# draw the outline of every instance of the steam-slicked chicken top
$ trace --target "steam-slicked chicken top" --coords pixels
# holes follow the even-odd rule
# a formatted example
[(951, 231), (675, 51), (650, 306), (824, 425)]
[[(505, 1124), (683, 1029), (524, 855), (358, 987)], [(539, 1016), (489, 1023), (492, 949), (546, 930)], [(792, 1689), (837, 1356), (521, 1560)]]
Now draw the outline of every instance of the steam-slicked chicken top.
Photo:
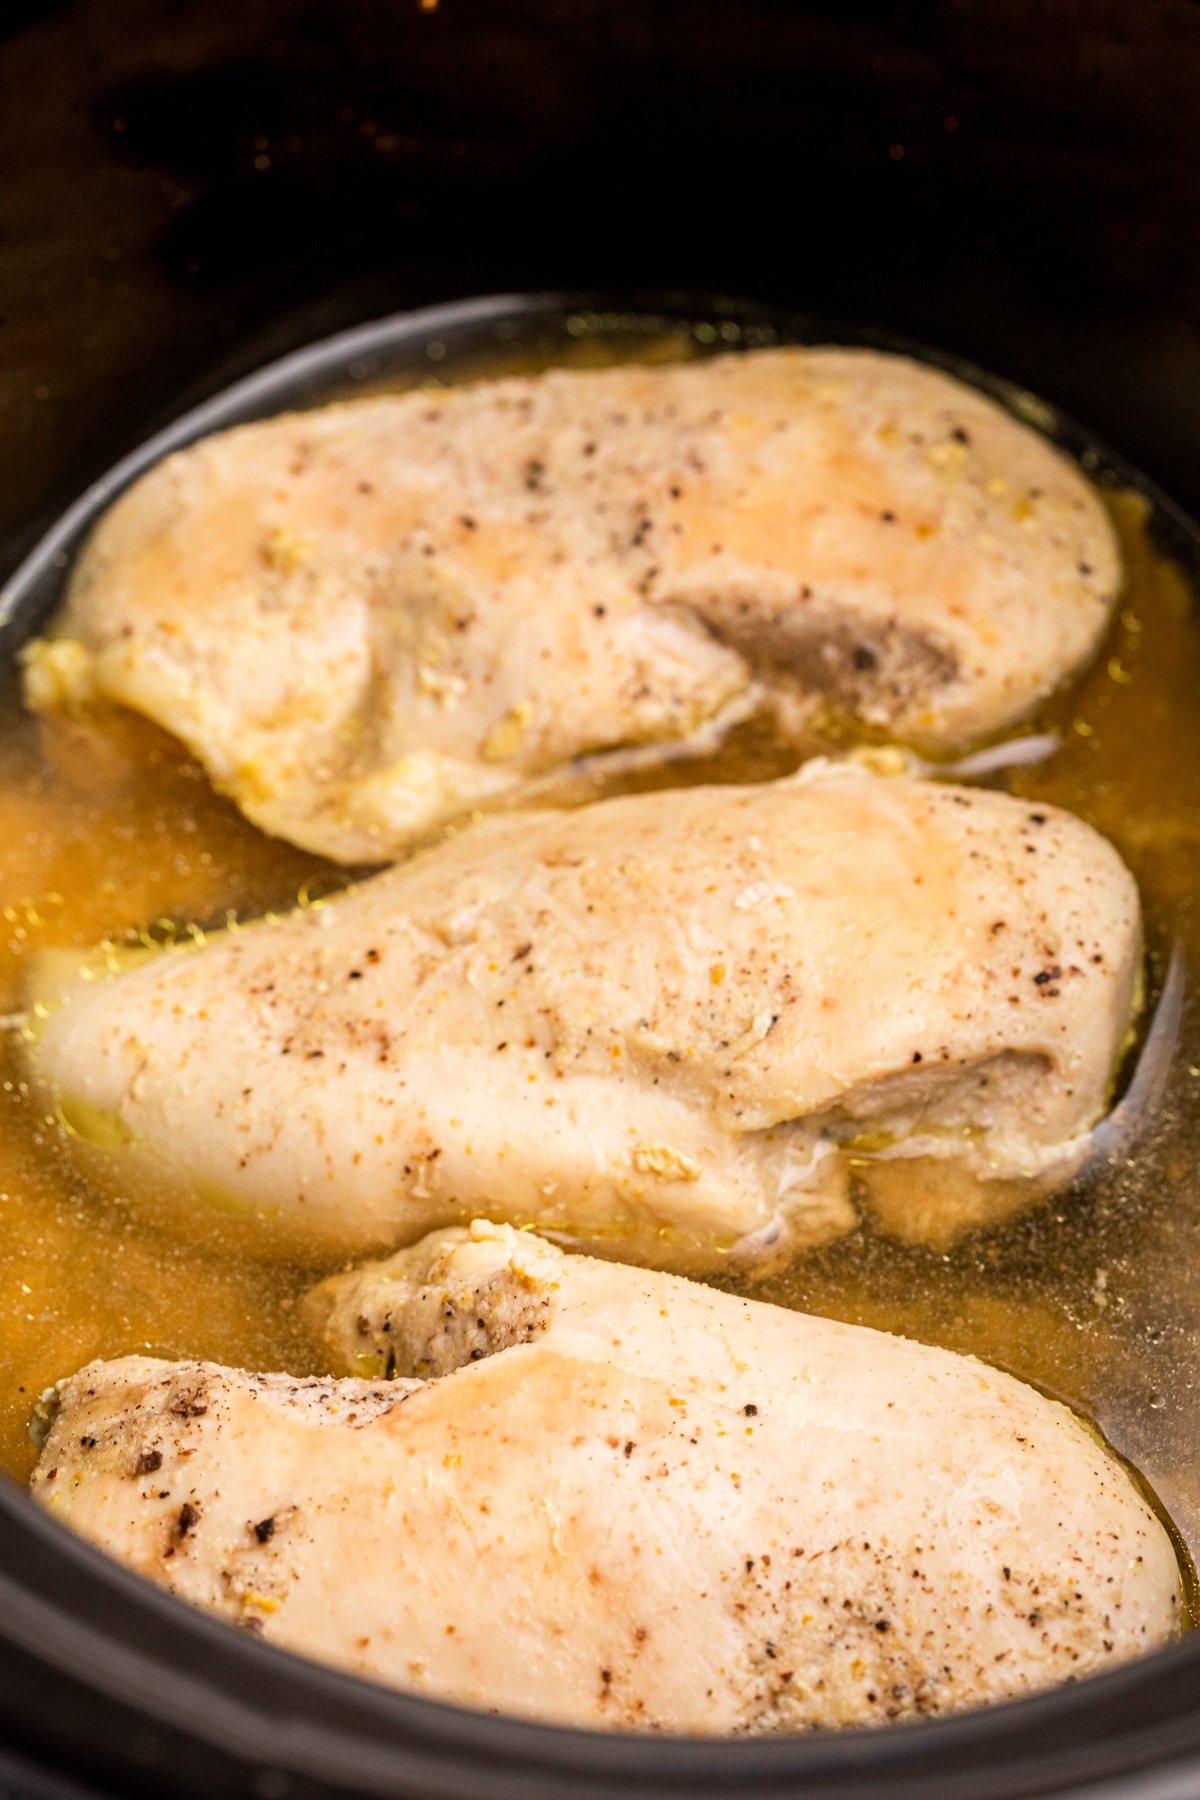
[(1141, 943), (1136, 886), (1111, 846), (1071, 814), (1005, 796), (818, 763), (783, 783), (626, 796), (575, 812), (502, 815), (325, 905), (106, 977), (103, 958), (79, 972), (78, 952), (46, 957), (35, 996), (48, 1014), (32, 1057), (75, 1135), (75, 1149), (106, 1185), (155, 1205), (173, 1229), (245, 1227), (256, 1245), (346, 1254), (412, 1241), (430, 1228), (487, 1211), (629, 1259), (687, 1270), (775, 1260), (850, 1228), (844, 1142), (893, 1232), (933, 1240), (1004, 1212), (1074, 1173), (1102, 1108), (1133, 1009)]
[(170, 457), (118, 501), (99, 527), (74, 578), (58, 643), (29, 653), (27, 694), (39, 706), (97, 691), (145, 712), (183, 740), (255, 823), (276, 834), (345, 861), (382, 861), (434, 826), (595, 748), (680, 738), (735, 708), (775, 700), (785, 723), (806, 717), (816, 696), (911, 741), (950, 746), (1018, 719), (1092, 651), (1119, 582), (1115, 541), (1096, 493), (1050, 445), (979, 393), (908, 359), (865, 351), (785, 349), (664, 367), (567, 372), (370, 399), (242, 427)]
[(310, 1381), (138, 1357), (90, 1366), (68, 1381), (32, 1487), (39, 1500), (133, 1568), (281, 1646), (442, 1699), (575, 1723), (697, 1732), (771, 1732), (947, 1714), (1088, 1674), (1163, 1644), (1179, 1630), (1179, 1575), (1168, 1534), (1123, 1471), (1065, 1409), (986, 1365), (890, 1336), (737, 1299), (667, 1276), (569, 1256), (502, 1226), (438, 1234), (390, 1263), (334, 1281), (320, 1298), (338, 1363), (382, 1364), (390, 1343), (435, 1381)]

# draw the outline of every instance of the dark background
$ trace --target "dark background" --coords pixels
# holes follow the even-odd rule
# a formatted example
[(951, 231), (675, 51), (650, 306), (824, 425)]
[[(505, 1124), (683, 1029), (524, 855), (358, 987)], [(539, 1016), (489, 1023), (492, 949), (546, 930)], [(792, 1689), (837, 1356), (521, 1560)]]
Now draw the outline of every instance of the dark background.
[(437, 0), (151, 0), (78, 0), (49, 7), (24, 0), (0, 20), (0, 557), (5, 562), (85, 480), (181, 405), (280, 350), (350, 322), (435, 298), (550, 285), (701, 289), (778, 301), (891, 327), (967, 355), (1064, 405), (1200, 512), (1200, 9), (1189, 0), (826, 0)]
[[(1065, 406), (1200, 514), (1200, 7), (1187, 0), (573, 0), (148, 0), (0, 0), (0, 572), (89, 478), (182, 407), (281, 351), (349, 323), (422, 302), (515, 288), (697, 289), (779, 303), (904, 332), (975, 360)], [(8, 1650), (9, 1711), (27, 1699), (31, 1719), (65, 1709), (78, 1738), (139, 1751), (127, 1717)], [(1093, 1723), (1101, 1763), (1130, 1716), (1169, 1732), (1194, 1703), (1193, 1665), (1181, 1656)], [(981, 1781), (1006, 1723), (1003, 1712), (977, 1722)], [(51, 1790), (9, 1768), (0, 1751), (0, 1789), (32, 1796)], [(1029, 1756), (1050, 1752), (1058, 1728), (1047, 1711)], [(332, 1690), (333, 1676), (308, 1669), (296, 1693)], [(224, 1777), (212, 1776), (211, 1792), (268, 1792)], [(209, 1779), (185, 1743), (196, 1792)], [(189, 1619), (188, 1645), (208, 1628)]]

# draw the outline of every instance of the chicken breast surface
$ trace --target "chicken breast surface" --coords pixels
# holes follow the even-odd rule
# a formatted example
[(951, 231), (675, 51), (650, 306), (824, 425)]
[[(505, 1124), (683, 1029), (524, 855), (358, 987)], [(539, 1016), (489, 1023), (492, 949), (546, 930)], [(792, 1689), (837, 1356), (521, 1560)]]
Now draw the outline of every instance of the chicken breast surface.
[(627, 1260), (686, 1270), (775, 1263), (853, 1226), (846, 1174), (853, 1163), (887, 1229), (914, 1240), (942, 1241), (1070, 1178), (1084, 1155), (1128, 1030), (1141, 963), (1135, 883), (1110, 845), (1072, 815), (991, 792), (875, 775), (821, 761), (785, 782), (627, 796), (574, 812), (498, 816), (322, 907), (216, 939), (195, 952), (154, 956), (114, 978), (66, 951), (44, 957), (35, 998), (43, 1021), (31, 1054), (86, 1168), (179, 1232), (215, 1228), (262, 1250), (345, 1255), (411, 1242), (433, 1227), (488, 1213)]
[(61, 1386), (61, 1405), (32, 1483), (35, 1497), (131, 1567), (276, 1644), (435, 1697), (572, 1723), (694, 1732), (758, 1732), (879, 1723), (997, 1701), (1103, 1668), (1167, 1642), (1179, 1629), (1180, 1579), (1169, 1536), (1124, 1472), (1065, 1408), (980, 1363), (908, 1341), (719, 1294), (675, 1277), (569, 1256), (511, 1228), (479, 1225), (438, 1235), (387, 1263), (335, 1280), (315, 1297), (342, 1366), (399, 1361), (431, 1381), (305, 1380), (140, 1357), (92, 1364)]
[(773, 702), (788, 731), (800, 731), (818, 698), (915, 743), (947, 747), (1015, 721), (1091, 653), (1120, 579), (1114, 537), (1096, 493), (1051, 446), (979, 393), (905, 358), (858, 350), (786, 348), (665, 367), (566, 372), (373, 398), (242, 427), (170, 457), (117, 502), (98, 528), (73, 580), (58, 642), (28, 652), (27, 696), (43, 708), (98, 692), (145, 712), (185, 742), (214, 778), (263, 829), (343, 861), (382, 862), (440, 822), (509, 795), (588, 750), (684, 738), (705, 724)]

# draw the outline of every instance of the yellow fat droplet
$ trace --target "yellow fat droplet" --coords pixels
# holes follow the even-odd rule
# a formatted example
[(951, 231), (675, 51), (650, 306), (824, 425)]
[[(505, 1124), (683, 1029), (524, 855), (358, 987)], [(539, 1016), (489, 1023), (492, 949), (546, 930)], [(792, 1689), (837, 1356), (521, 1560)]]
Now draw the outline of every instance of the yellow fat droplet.
[(112, 1152), (126, 1148), (134, 1142), (134, 1135), (116, 1114), (75, 1097), (65, 1096), (55, 1108), (55, 1116), (71, 1136), (92, 1147)]

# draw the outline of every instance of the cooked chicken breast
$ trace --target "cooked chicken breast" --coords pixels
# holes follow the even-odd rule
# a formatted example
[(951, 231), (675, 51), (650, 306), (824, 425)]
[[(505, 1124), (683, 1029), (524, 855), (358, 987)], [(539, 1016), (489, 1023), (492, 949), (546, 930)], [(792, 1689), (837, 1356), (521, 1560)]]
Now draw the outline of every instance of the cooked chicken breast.
[(804, 729), (819, 699), (912, 742), (947, 747), (1016, 721), (1088, 656), (1104, 628), (1119, 579), (1116, 542), (1096, 493), (1052, 447), (990, 400), (939, 372), (893, 355), (827, 348), (766, 351), (678, 365), (567, 372), (374, 398), (242, 427), (170, 457), (116, 503), (97, 530), (75, 576), (57, 640), (27, 653), (27, 697), (43, 708), (98, 692), (146, 713), (187, 743), (212, 776), (263, 829), (343, 861), (383, 862), (443, 821), (509, 796), (588, 750), (682, 739), (703, 726), (773, 703), (788, 732)]
[(649, 793), (570, 812), (502, 815), (314, 910), (217, 938), (192, 953), (152, 955), (113, 979), (120, 957), (43, 956), (34, 997), (41, 1020), (31, 1055), (86, 1168), (179, 1232), (215, 1227), (263, 1250), (344, 1255), (411, 1242), (433, 1227), (488, 1213), (620, 1258), (687, 1271), (778, 1262), (853, 1226), (846, 1174), (853, 1165), (890, 1231), (929, 1242), (1002, 1215), (1074, 1174), (1102, 1112), (1135, 1004), (1141, 950), (1137, 889), (1113, 848), (1071, 814), (1007, 797), (820, 762), (779, 784)]
[(510, 1228), (479, 1224), (438, 1235), (387, 1263), (333, 1281), (317, 1299), (341, 1366), (399, 1364), (434, 1380), (305, 1380), (139, 1357), (93, 1364), (68, 1381), (32, 1486), (37, 1499), (135, 1570), (281, 1646), (442, 1699), (573, 1723), (695, 1732), (759, 1732), (866, 1724), (955, 1712), (1084, 1675), (1161, 1645), (1179, 1631), (1180, 1579), (1169, 1536), (1124, 1471), (1066, 1409), (983, 1364), (901, 1339), (730, 1297), (677, 1278), (569, 1256)]

